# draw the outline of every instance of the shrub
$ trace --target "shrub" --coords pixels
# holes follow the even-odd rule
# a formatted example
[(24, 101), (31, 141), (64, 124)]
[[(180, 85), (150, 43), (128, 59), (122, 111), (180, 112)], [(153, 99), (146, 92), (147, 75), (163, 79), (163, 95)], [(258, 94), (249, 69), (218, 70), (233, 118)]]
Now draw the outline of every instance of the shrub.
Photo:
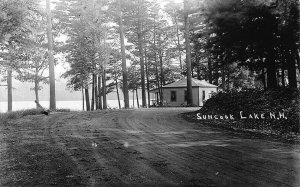
[(299, 97), (300, 90), (284, 88), (269, 91), (253, 90), (235, 91), (224, 93), (226, 92), (221, 92), (215, 95), (210, 99), (205, 102), (204, 106), (196, 113), (207, 114), (217, 114), (221, 115), (228, 114), (239, 114), (240, 111), (242, 111), (246, 114), (251, 114), (256, 113), (283, 112), (287, 117), (287, 119), (273, 119), (267, 118), (263, 120), (247, 119), (236, 119), (236, 122), (231, 124), (232, 121), (227, 123), (232, 126), (238, 126), (239, 128), (254, 129), (270, 130), (275, 131), (281, 133), (286, 133), (290, 132), (299, 133), (299, 109), (297, 97)]

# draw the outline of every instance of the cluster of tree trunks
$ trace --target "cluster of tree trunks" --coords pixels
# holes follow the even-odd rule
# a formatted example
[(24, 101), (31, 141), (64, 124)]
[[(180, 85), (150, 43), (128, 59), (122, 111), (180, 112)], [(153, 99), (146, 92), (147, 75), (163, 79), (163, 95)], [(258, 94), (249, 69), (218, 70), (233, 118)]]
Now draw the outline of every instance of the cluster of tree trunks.
[[(215, 36), (212, 40), (212, 45), (208, 47), (213, 55), (208, 57), (208, 81), (217, 85), (221, 84), (222, 89), (226, 90), (230, 89), (230, 85), (234, 80), (235, 73), (240, 73), (229, 67), (236, 61), (239, 68), (243, 67), (250, 71), (251, 78), (254, 78), (257, 84), (260, 80), (264, 89), (274, 89), (280, 87), (285, 87), (296, 88), (299, 84), (297, 77), (297, 66), (300, 74), (299, 51), (298, 42), (299, 44), (299, 1), (294, 0), (288, 1), (278, 0), (271, 6), (267, 5), (263, 6), (255, 4), (243, 4), (238, 0), (231, 0), (228, 4), (232, 3), (238, 5), (244, 5), (235, 10), (232, 5), (227, 7), (226, 3), (219, 7), (218, 3), (214, 4), (218, 9), (210, 9), (218, 11), (212, 11), (209, 17), (216, 26), (214, 32)], [(225, 16), (230, 14), (234, 15), (236, 11), (243, 11), (246, 22), (244, 24), (242, 16), (235, 24), (235, 19)], [(230, 57), (227, 60), (223, 58), (224, 54)], [(233, 26), (242, 28), (240, 29), (232, 29)], [(218, 14), (223, 16), (214, 16)], [(252, 76), (256, 74), (259, 76)], [(251, 38), (249, 41), (247, 38)]]
[[(84, 93), (82, 89), (83, 108), (84, 111), (84, 99), (85, 101), (86, 109), (87, 111), (94, 110), (98, 110), (107, 109), (107, 103), (106, 94), (102, 94), (105, 93), (106, 93), (106, 83), (105, 79), (106, 75), (105, 74), (105, 70), (102, 70), (102, 74), (101, 75), (93, 74), (92, 77), (92, 87), (91, 94), (92, 98), (90, 101), (90, 96), (89, 89), (87, 86), (84, 90)], [(118, 98), (119, 100), (119, 96), (118, 94)], [(119, 106), (120, 108), (120, 104), (119, 102)]]

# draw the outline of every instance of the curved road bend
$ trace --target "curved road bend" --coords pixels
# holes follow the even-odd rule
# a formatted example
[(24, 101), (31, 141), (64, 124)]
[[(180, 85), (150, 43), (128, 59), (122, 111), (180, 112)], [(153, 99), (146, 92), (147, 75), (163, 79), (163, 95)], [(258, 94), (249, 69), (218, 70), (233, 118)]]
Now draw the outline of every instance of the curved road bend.
[(178, 114), (196, 109), (182, 108), (162, 108), (160, 109), (123, 110), (101, 112), (58, 114), (48, 116), (29, 116), (21, 120), (15, 120), (9, 125), (2, 127), (0, 139), (1, 144), (0, 155), (1, 160), (0, 179), (0, 184), (4, 186), (53, 184), (74, 186), (79, 185), (88, 186), (111, 185), (184, 185), (219, 186), (300, 186), (300, 145), (295, 145), (274, 141), (258, 139), (246, 134), (232, 132), (192, 123), (186, 122)]

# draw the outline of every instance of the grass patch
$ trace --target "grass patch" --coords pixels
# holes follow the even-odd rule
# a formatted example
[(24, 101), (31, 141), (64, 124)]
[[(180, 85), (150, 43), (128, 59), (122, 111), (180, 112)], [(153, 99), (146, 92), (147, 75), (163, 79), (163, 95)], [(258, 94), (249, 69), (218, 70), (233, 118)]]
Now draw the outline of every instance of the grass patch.
[(57, 109), (53, 112), (70, 112), (72, 110), (68, 109), (66, 109), (60, 108), (62, 109)]
[[(25, 109), (27, 110), (22, 110), (10, 112), (4, 113), (0, 113), (0, 119), (1, 121), (5, 121), (14, 119), (18, 119), (25, 116), (32, 115), (41, 115), (43, 110), (39, 109)], [(70, 109), (57, 109), (55, 110), (50, 112), (51, 115), (51, 112), (70, 112)]]

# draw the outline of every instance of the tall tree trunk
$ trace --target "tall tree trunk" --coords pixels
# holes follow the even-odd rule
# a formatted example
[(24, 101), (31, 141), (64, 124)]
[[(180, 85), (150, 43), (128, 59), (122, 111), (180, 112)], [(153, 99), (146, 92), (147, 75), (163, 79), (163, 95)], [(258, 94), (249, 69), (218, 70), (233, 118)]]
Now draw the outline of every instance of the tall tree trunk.
[(296, 64), (295, 64), (296, 62), (294, 57), (296, 56), (294, 55), (296, 51), (297, 50), (292, 49), (292, 51), (291, 49), (288, 55), (287, 68), (288, 66), (288, 73), (289, 87), (292, 88), (297, 88), (297, 84), (296, 71)]
[[(38, 91), (39, 85), (37, 81), (35, 81), (34, 92), (35, 90), (35, 99), (37, 102), (38, 104), (39, 102), (39, 96)], [(36, 106), (37, 110), (39, 108), (37, 103)]]
[(119, 95), (118, 86), (118, 82), (116, 78), (115, 80), (116, 88), (118, 101), (119, 109), (121, 109), (120, 96)]
[(149, 64), (147, 60), (147, 52), (145, 47), (145, 61), (146, 73), (147, 87), (147, 94), (148, 104), (148, 108), (150, 108), (150, 89), (149, 74)]
[(90, 107), (89, 94), (89, 89), (87, 88), (85, 88), (85, 93), (86, 103), (86, 107), (87, 111), (90, 111)]
[(282, 64), (281, 73), (281, 79), (282, 87), (285, 87), (285, 71), (283, 66)]
[(197, 68), (196, 66), (197, 72), (197, 79), (200, 80), (201, 79), (201, 75), (199, 74), (201, 74), (200, 69), (200, 63), (199, 56), (197, 50), (196, 51), (196, 62)]
[[(298, 71), (300, 74), (300, 63), (299, 50), (298, 53), (295, 53), (295, 57), (297, 62), (298, 67)], [(300, 103), (300, 102), (299, 101), (299, 103)]]
[(191, 51), (190, 46), (189, 29), (189, 24), (188, 9), (187, 0), (184, 0), (184, 16), (185, 34), (184, 32), (185, 38), (186, 54), (186, 58), (187, 76), (187, 104), (189, 105), (193, 104), (193, 100), (192, 85), (191, 68)]
[(141, 1), (144, 1), (142, 0), (138, 0), (138, 15), (139, 13), (138, 20), (138, 36), (139, 50), (140, 62), (141, 78), (142, 96), (142, 106), (145, 107), (146, 107), (146, 101), (145, 84), (145, 77), (144, 66), (143, 49), (143, 38), (142, 29), (141, 10), (142, 12), (140, 5), (141, 5)]
[(177, 20), (177, 18), (175, 18), (176, 29), (177, 43), (177, 47), (179, 54), (180, 69), (183, 69), (182, 62), (181, 52), (180, 41), (179, 32), (179, 28)]
[(278, 68), (276, 71), (277, 83), (277, 87), (281, 86), (280, 85), (279, 83), (280, 81), (279, 76), (280, 78), (280, 72)]
[(52, 20), (50, 8), (50, 0), (46, 0), (47, 21), (47, 29), (48, 47), (49, 64), (49, 68), (50, 86), (50, 109), (54, 110), (56, 109), (56, 105), (55, 86), (55, 76), (53, 51), (53, 44), (52, 25)]
[(95, 100), (95, 84), (94, 73), (92, 76), (92, 95), (91, 108), (92, 112), (94, 110)]
[(267, 89), (266, 80), (265, 73), (265, 69), (266, 68), (262, 67), (262, 81), (264, 88), (265, 91)]
[(35, 97), (36, 102), (37, 100), (36, 106), (37, 110), (38, 109), (38, 105), (37, 103), (39, 103), (39, 97), (38, 93), (39, 87), (38, 72), (38, 63), (36, 60), (35, 65), (35, 77), (34, 81), (35, 87), (34, 85)]
[(153, 31), (154, 29), (153, 36), (153, 43), (155, 47), (154, 54), (155, 67), (156, 81), (156, 85), (159, 92), (159, 99), (157, 96), (157, 103), (158, 105), (161, 101), (160, 102), (161, 95), (161, 91), (159, 81), (159, 77), (158, 66), (157, 62), (156, 43), (156, 18), (154, 14), (154, 20), (153, 29), (154, 27)]
[(82, 86), (81, 90), (82, 92), (82, 106), (83, 112), (85, 109), (85, 105), (84, 107), (85, 103), (84, 101), (85, 99), (84, 94), (84, 90)]
[(208, 79), (210, 84), (212, 84), (213, 80), (212, 73), (212, 64), (210, 55), (209, 54), (208, 61)]
[(201, 80), (200, 71), (200, 66), (198, 64), (196, 68), (197, 72), (197, 79), (200, 80)]
[[(285, 87), (285, 70), (286, 58), (285, 60), (284, 55), (282, 55), (281, 60), (281, 81), (282, 87)], [(283, 48), (282, 53), (285, 54), (287, 53), (285, 52)]]
[(11, 112), (12, 110), (12, 70), (10, 67), (7, 72), (7, 80), (8, 96), (8, 112)]
[(133, 95), (132, 93), (133, 101), (133, 109), (135, 106), (134, 100), (135, 101), (134, 97), (134, 93), (135, 89), (132, 90)]
[(225, 65), (222, 65), (222, 70), (221, 68), (222, 76), (222, 88), (224, 92), (226, 89), (226, 78), (225, 69)]
[(191, 72), (192, 76), (191, 74), (192, 79), (194, 76), (194, 66), (192, 65)]
[(106, 72), (104, 67), (102, 67), (102, 86), (103, 100), (103, 109), (107, 109), (107, 105), (106, 92)]
[(159, 55), (160, 65), (160, 88), (161, 92), (160, 90), (161, 96), (160, 94), (160, 99), (162, 102), (164, 98), (163, 97), (162, 91), (163, 91), (164, 80), (163, 65), (163, 55), (161, 51), (160, 51)]
[(124, 35), (123, 22), (123, 18), (122, 13), (123, 15), (121, 8), (121, 0), (118, 0), (119, 16), (119, 30), (120, 34), (121, 48), (122, 64), (122, 68), (123, 84), (123, 88), (124, 102), (124, 106), (127, 110), (129, 107), (129, 98), (128, 83), (127, 78), (128, 80), (128, 76), (126, 64), (125, 48)]
[(297, 88), (297, 75), (296, 64), (298, 59), (297, 58), (299, 55), (299, 30), (300, 26), (299, 21), (299, 1), (295, 0), (294, 2), (293, 0), (289, 6), (290, 11), (289, 13), (289, 17), (287, 23), (287, 25), (289, 29), (289, 34), (288, 45), (290, 48), (289, 52), (290, 52), (287, 64), (288, 68), (287, 67), (288, 71), (289, 87), (292, 88)]
[(137, 105), (138, 109), (140, 105), (139, 103), (138, 90), (136, 87), (136, 95)]
[(274, 45), (270, 44), (270, 47), (268, 57), (266, 60), (267, 76), (267, 88), (269, 89), (273, 89), (277, 87), (276, 69), (276, 66), (274, 56), (275, 53), (273, 48), (271, 46), (273, 46)]
[(268, 66), (267, 71), (267, 88), (269, 89), (273, 89), (277, 87), (276, 69), (277, 68), (273, 65), (269, 65), (271, 66)]
[(218, 71), (220, 70), (217, 70), (213, 71), (213, 84), (218, 85), (219, 81), (219, 75)]
[(102, 93), (101, 84), (102, 78), (100, 74), (98, 77), (98, 95), (99, 109), (102, 110), (103, 110), (103, 107), (102, 104), (103, 106), (102, 101), (102, 96), (101, 91)]
[[(159, 103), (163, 101), (161, 101), (162, 96), (161, 87), (160, 88), (159, 78), (158, 65), (156, 60), (155, 60), (156, 64), (155, 62), (156, 74), (156, 81), (159, 97), (159, 98), (157, 102)], [(156, 55), (155, 58), (156, 59)]]
[(95, 88), (94, 92), (95, 96), (95, 102), (96, 110), (100, 109), (99, 108), (99, 105), (98, 92), (97, 75), (95, 74), (94, 73), (94, 78)]

